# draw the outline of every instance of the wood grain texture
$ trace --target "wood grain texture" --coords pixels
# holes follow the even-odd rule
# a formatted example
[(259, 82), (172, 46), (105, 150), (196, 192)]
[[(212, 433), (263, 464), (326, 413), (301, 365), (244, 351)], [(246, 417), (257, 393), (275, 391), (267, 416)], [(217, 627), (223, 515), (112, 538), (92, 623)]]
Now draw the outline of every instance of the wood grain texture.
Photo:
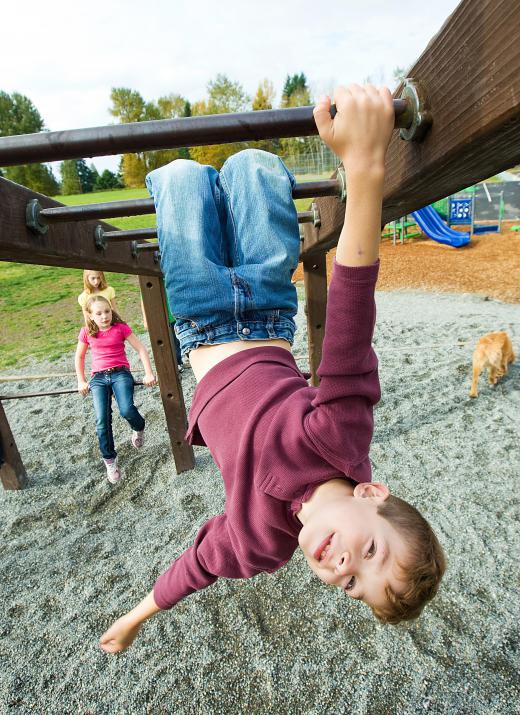
[(187, 429), (187, 420), (185, 404), (175, 354), (168, 317), (166, 301), (162, 279), (158, 277), (140, 276), (140, 285), (144, 308), (147, 319), (149, 333), (166, 421), (177, 472), (181, 473), (194, 467), (195, 463), (193, 448), (183, 439)]
[(27, 228), (25, 215), (27, 202), (37, 197), (43, 207), (62, 206), (58, 202), (0, 177), (0, 260), (34, 264), (109, 271), (129, 274), (160, 275), (160, 268), (150, 253), (139, 253), (134, 257), (129, 243), (109, 242), (105, 250), (96, 249), (94, 238), (95, 227), (100, 224), (107, 231), (116, 231), (116, 227), (101, 221), (74, 221), (50, 226), (46, 235), (40, 235)]
[(26, 483), (26, 472), (15, 442), (12, 432), (10, 428), (4, 408), (0, 401), (0, 478), (4, 489), (11, 490), (18, 490), (23, 488)]

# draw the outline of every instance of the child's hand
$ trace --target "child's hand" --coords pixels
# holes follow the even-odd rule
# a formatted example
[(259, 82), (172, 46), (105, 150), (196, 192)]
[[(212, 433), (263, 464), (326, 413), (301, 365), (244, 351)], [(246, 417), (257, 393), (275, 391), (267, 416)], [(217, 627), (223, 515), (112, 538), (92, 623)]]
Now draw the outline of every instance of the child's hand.
[(362, 87), (354, 84), (347, 87), (340, 86), (335, 90), (334, 97), (337, 113), (333, 120), (330, 115), (331, 98), (325, 96), (321, 97), (314, 109), (314, 118), (321, 138), (342, 161), (348, 174), (348, 170), (358, 169), (364, 171), (371, 169), (383, 170), (386, 151), (394, 128), (395, 116), (392, 97), (388, 88), (384, 87), (377, 88), (370, 85)]
[(143, 379), (143, 384), (148, 387), (151, 387), (157, 384), (157, 381), (154, 374), (152, 373), (145, 373), (145, 375)]
[(90, 388), (88, 382), (84, 381), (79, 381), (78, 379), (78, 392), (84, 396), (88, 394)]
[(123, 651), (131, 645), (137, 636), (142, 624), (141, 622), (137, 622), (128, 615), (130, 614), (126, 614), (113, 623), (111, 627), (101, 636), (100, 643), (100, 648), (108, 653), (117, 653)]

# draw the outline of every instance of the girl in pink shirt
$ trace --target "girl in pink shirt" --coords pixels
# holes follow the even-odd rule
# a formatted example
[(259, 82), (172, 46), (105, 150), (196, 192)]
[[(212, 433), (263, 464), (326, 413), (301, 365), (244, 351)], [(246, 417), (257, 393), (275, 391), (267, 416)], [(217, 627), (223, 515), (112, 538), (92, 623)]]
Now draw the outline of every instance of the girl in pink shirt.
[[(125, 340), (137, 351), (146, 372), (142, 382), (147, 386), (154, 386), (156, 382), (146, 348), (136, 337), (130, 328), (111, 307), (109, 300), (99, 294), (90, 298), (86, 304), (87, 326), (82, 328), (79, 335), (75, 358), (75, 366), (78, 382), (78, 391), (83, 395), (92, 392), (96, 421), (96, 429), (100, 448), (106, 467), (108, 481), (112, 484), (119, 482), (121, 478), (113, 436), (111, 399), (115, 396), (121, 416), (125, 418), (132, 428), (132, 443), (135, 448), (141, 448), (144, 443), (145, 420), (135, 406), (133, 401), (134, 381), (125, 352)], [(92, 353), (91, 378), (89, 383), (85, 378), (85, 358), (89, 345)]]

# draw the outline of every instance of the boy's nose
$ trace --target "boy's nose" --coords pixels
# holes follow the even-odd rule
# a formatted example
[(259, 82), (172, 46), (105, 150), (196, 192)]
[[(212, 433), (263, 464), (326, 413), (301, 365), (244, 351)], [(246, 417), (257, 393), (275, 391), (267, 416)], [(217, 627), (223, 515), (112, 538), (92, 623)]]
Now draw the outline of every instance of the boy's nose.
[(336, 565), (336, 570), (339, 575), (345, 575), (352, 570), (352, 561), (350, 553), (347, 550), (341, 553)]

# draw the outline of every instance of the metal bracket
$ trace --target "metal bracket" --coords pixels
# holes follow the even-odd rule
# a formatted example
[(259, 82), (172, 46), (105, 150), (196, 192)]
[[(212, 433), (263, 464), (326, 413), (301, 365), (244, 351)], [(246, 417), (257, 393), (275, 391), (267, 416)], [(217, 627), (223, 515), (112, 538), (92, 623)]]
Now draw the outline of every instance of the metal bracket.
[(160, 252), (158, 251), (154, 251), (153, 253), (153, 257), (154, 263), (158, 264), (160, 261)]
[(101, 225), (98, 224), (95, 228), (94, 234), (95, 240), (95, 246), (97, 250), (105, 250), (107, 246), (107, 240), (105, 237), (105, 233)]
[(49, 225), (40, 221), (40, 214), (42, 207), (38, 199), (33, 199), (26, 205), (26, 226), (32, 231), (41, 235), (45, 235), (48, 231)]
[(337, 170), (337, 178), (339, 186), (339, 194), (338, 199), (345, 204), (347, 196), (347, 182), (345, 170), (343, 166), (339, 166)]
[(321, 225), (321, 219), (318, 206), (315, 202), (311, 203), (311, 210), (313, 214), (313, 224), (315, 228), (319, 228)]
[(131, 244), (131, 254), (134, 259), (136, 259), (138, 254), (138, 248), (137, 250), (138, 244), (138, 242), (136, 241), (132, 241)]
[(407, 105), (407, 109), (402, 118), (406, 117), (407, 128), (400, 128), (400, 137), (405, 140), (418, 141), (422, 140), (432, 124), (433, 118), (430, 109), (429, 99), (422, 83), (411, 78), (406, 78), (404, 82), (404, 87), (400, 98), (406, 101)]

